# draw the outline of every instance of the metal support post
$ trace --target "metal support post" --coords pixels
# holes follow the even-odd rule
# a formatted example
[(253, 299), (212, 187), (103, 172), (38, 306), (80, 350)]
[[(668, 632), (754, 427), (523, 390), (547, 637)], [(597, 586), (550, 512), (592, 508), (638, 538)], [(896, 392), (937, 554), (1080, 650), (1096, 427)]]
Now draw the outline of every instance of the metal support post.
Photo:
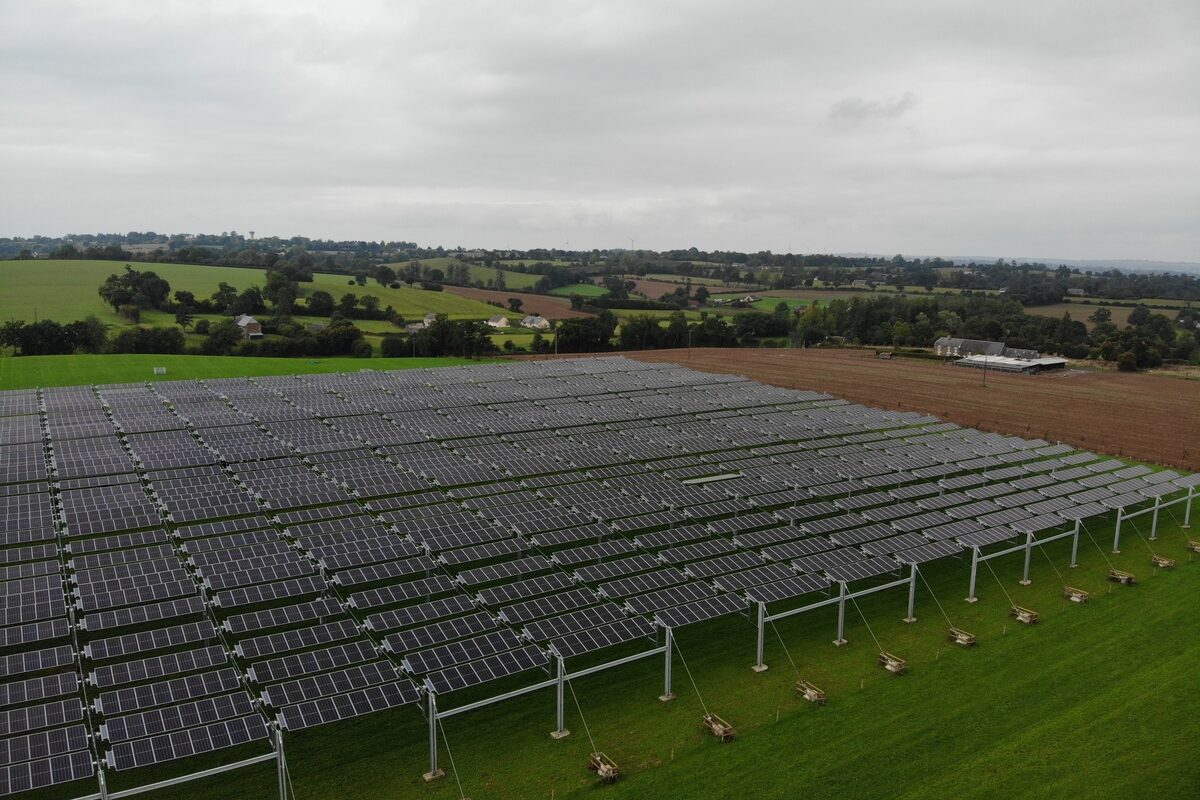
[(96, 772), (100, 789), (99, 796), (102, 800), (108, 800), (109, 796), (105, 777), (103, 769), (97, 767)]
[(766, 612), (765, 603), (759, 602), (757, 605), (757, 636), (756, 663), (751, 669), (756, 672), (765, 672), (768, 668), (764, 661), (765, 629), (765, 622)]
[(1124, 514), (1123, 509), (1119, 508), (1118, 510), (1115, 528), (1112, 553), (1116, 554), (1120, 554), (1120, 539), (1121, 527)]
[(977, 573), (977, 568), (980, 555), (980, 551), (979, 547), (972, 547), (972, 557), (970, 578), (969, 593), (966, 602), (971, 603), (976, 603), (978, 599), (975, 594)]
[(837, 646), (842, 646), (848, 642), (844, 637), (845, 603), (847, 592), (847, 585), (844, 581), (840, 583), (838, 610), (838, 624), (837, 637), (833, 643)]
[(1072, 546), (1070, 568), (1077, 568), (1077, 554), (1081, 529), (1082, 521), (1081, 519), (1077, 519), (1075, 523), (1073, 534), (1073, 541)]
[(1152, 522), (1149, 540), (1154, 541), (1157, 539), (1157, 528), (1159, 517), (1159, 513), (1162, 502), (1162, 496), (1155, 497), (1155, 503), (1152, 518)]
[(287, 781), (286, 764), (284, 756), (282, 734), (280, 729), (276, 728), (274, 733), (280, 800), (287, 800)]
[(911, 576), (908, 599), (907, 614), (903, 621), (910, 624), (916, 621), (914, 614), (915, 606), (915, 597), (917, 585), (918, 569), (918, 565), (913, 563), (911, 569)]
[(561, 656), (557, 658), (557, 674), (556, 691), (557, 713), (557, 726), (555, 731), (551, 732), (551, 737), (555, 739), (561, 739), (570, 735), (570, 731), (565, 729), (564, 689), (566, 672), (564, 659)]
[(422, 776), (427, 783), (444, 777), (445, 773), (438, 766), (438, 752), (437, 735), (438, 715), (435, 694), (431, 691), (427, 694), (428, 706), (429, 738), (430, 770)]
[(659, 697), (660, 701), (667, 702), (673, 700), (675, 696), (672, 691), (672, 650), (673, 636), (671, 627), (665, 628), (664, 662), (664, 693)]
[(1023, 578), (1018, 582), (1022, 585), (1030, 585), (1031, 581), (1029, 576), (1030, 574), (1030, 568), (1031, 554), (1034, 536), (1033, 533), (1027, 533), (1027, 537), (1025, 547)]
[(1183, 525), (1184, 528), (1191, 528), (1190, 521), (1192, 508), (1192, 504), (1195, 493), (1195, 487), (1189, 487), (1187, 498), (1185, 502), (1185, 511)]

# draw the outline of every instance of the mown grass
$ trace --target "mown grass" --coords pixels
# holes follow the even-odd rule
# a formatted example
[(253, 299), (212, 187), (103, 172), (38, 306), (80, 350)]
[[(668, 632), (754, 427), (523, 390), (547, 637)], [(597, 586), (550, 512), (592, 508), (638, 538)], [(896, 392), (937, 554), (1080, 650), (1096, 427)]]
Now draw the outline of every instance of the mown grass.
[(579, 283), (555, 288), (549, 292), (552, 295), (568, 297), (571, 295), (579, 295), (585, 297), (600, 297), (608, 294), (608, 290), (604, 287), (591, 283)]
[[(65, 323), (93, 314), (111, 326), (130, 325), (103, 302), (96, 291), (108, 275), (122, 272), (126, 262), (69, 260), (0, 261), (0, 320), (51, 319)], [(346, 275), (316, 273), (312, 282), (301, 284), (302, 297), (319, 290), (329, 292), (336, 301), (349, 292), (360, 298), (370, 295), (378, 298), (381, 308), (390, 305), (406, 319), (418, 319), (430, 312), (447, 315), (455, 319), (485, 319), (497, 312), (494, 306), (442, 291), (429, 291), (405, 286), (395, 289), (371, 281), (365, 286), (358, 286)], [(265, 284), (265, 270), (201, 265), (132, 263), (135, 269), (153, 271), (170, 283), (172, 293), (178, 290), (192, 291), (199, 298), (211, 297), (222, 281), (240, 290)]]
[[(172, 355), (115, 354), (98, 355), (35, 356), (0, 358), (0, 390), (91, 384), (232, 377), (324, 373), (369, 369), (388, 370), (448, 366), (473, 363), (470, 359), (452, 358), (285, 358)], [(164, 376), (153, 375), (153, 368), (162, 366), (168, 370)]]
[[(1181, 559), (1175, 572), (1151, 572), (1147, 546), (1128, 525), (1122, 554), (1105, 556), (1085, 537), (1078, 570), (1067, 570), (1070, 540), (1050, 544), (1034, 556), (1031, 586), (1019, 587), (1020, 554), (992, 564), (1005, 589), (981, 566), (978, 604), (965, 604), (968, 562), (929, 564), (927, 581), (919, 586), (915, 625), (902, 624), (906, 590), (896, 589), (863, 598), (847, 609), (847, 647), (832, 647), (837, 612), (831, 607), (781, 621), (767, 632), (765, 674), (752, 673), (754, 630), (745, 619), (733, 618), (678, 631), (674, 703), (660, 704), (662, 659), (654, 658), (580, 680), (574, 686), (588, 727), (567, 693), (569, 739), (549, 739), (555, 717), (550, 690), (445, 720), (442, 763), (450, 776), (429, 786), (419, 776), (427, 769), (426, 728), (417, 709), (411, 707), (285, 738), (296, 797), (336, 800), (458, 798), (453, 770), (470, 798), (739, 798), (1188, 797), (1200, 790), (1200, 763), (1188, 754), (1200, 705), (1195, 665), (1200, 656), (1198, 573), (1184, 550), (1184, 532), (1165, 514), (1157, 550)], [(271, 766), (259, 766), (150, 796), (194, 800), (272, 796), (276, 778)], [(601, 788), (584, 768), (590, 750), (589, 733), (626, 773), (620, 784)], [(707, 707), (736, 724), (740, 738), (724, 747), (700, 731), (701, 702), (687, 676), (691, 673)], [(816, 709), (795, 696), (791, 656), (803, 675), (829, 692), (829, 706)], [(979, 647), (967, 651), (950, 646), (935, 595), (955, 623), (979, 635)], [(910, 663), (911, 673), (898, 679), (877, 667), (874, 637)], [(1038, 626), (1022, 627), (1009, 619), (1006, 592), (1017, 602), (1042, 612)], [(1105, 580), (1109, 560), (1140, 575), (1137, 587), (1114, 587)], [(1091, 603), (1077, 606), (1061, 600), (1062, 572), (1071, 583), (1094, 592)], [(1103, 546), (1112, 526), (1091, 525), (1091, 532)]]

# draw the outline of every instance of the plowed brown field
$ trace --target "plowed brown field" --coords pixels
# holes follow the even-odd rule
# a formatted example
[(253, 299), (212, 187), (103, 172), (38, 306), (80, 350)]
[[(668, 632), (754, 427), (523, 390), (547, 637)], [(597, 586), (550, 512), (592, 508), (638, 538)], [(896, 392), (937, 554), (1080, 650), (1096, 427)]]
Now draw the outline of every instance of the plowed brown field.
[(1012, 376), (988, 371), (986, 388), (980, 371), (929, 362), (905, 359), (879, 360), (870, 352), (843, 350), (696, 349), (674, 350), (625, 353), (629, 357), (650, 362), (673, 362), (699, 370), (738, 374), (777, 386), (824, 391), (849, 400), (878, 407), (920, 411), (978, 429), (1065, 442), (1089, 450), (1200, 471), (1200, 383), (1176, 378), (1109, 372), (1075, 372)]
[(585, 312), (570, 309), (570, 299), (519, 292), (478, 289), (466, 287), (445, 285), (444, 291), (483, 302), (498, 302), (503, 304), (506, 312), (508, 298), (515, 297), (522, 300), (521, 313), (528, 314), (538, 314), (547, 319), (560, 319), (587, 316)]

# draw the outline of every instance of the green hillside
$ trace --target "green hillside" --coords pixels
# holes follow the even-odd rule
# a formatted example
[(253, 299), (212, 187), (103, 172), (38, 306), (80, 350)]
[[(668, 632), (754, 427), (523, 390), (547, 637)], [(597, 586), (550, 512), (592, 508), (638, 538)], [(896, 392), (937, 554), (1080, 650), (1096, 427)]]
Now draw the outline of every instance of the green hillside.
[[(94, 314), (103, 321), (116, 325), (126, 324), (99, 297), (96, 290), (107, 276), (124, 269), (124, 262), (74, 260), (31, 260), (27, 261), (0, 261), (0, 320), (19, 320), (50, 319), (66, 322)], [(454, 319), (485, 319), (497, 313), (495, 307), (446, 292), (434, 292), (408, 287), (394, 289), (369, 282), (367, 286), (349, 285), (349, 276), (317, 273), (312, 283), (300, 284), (303, 295), (319, 290), (327, 291), (337, 299), (349, 291), (360, 297), (371, 295), (379, 299), (381, 307), (391, 305), (405, 318), (419, 318), (430, 312), (446, 314)], [(265, 284), (265, 270), (199, 265), (135, 263), (135, 269), (153, 271), (170, 283), (172, 291), (186, 290), (206, 298), (216, 291), (219, 283), (225, 282), (241, 289)]]

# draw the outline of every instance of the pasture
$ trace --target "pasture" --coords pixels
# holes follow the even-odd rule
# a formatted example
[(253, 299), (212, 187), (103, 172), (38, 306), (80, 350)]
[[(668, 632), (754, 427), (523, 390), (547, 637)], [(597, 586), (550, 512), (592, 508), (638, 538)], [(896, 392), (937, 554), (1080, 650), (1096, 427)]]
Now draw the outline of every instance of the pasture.
[[(17, 320), (51, 319), (66, 323), (92, 314), (111, 325), (129, 325), (101, 300), (96, 290), (107, 276), (124, 270), (125, 262), (73, 260), (30, 260), (26, 261), (0, 261), (0, 320)], [(430, 291), (404, 286), (396, 290), (371, 281), (365, 286), (356, 286), (348, 276), (316, 272), (313, 282), (300, 284), (302, 297), (319, 290), (328, 292), (336, 300), (351, 292), (360, 298), (370, 295), (379, 299), (381, 308), (390, 305), (406, 319), (420, 318), (430, 312), (445, 314), (454, 319), (485, 319), (496, 313), (495, 309), (482, 302), (445, 292)], [(240, 290), (265, 284), (265, 270), (199, 265), (133, 263), (135, 269), (153, 271), (170, 283), (172, 293), (178, 290), (192, 291), (197, 297), (208, 297), (216, 291), (219, 283), (226, 282)]]
[[(322, 358), (285, 358), (187, 355), (106, 354), (93, 355), (30, 356), (0, 359), (0, 390), (91, 384), (282, 375), (356, 371), (366, 369), (388, 370), (445, 366), (473, 363), (470, 359), (450, 358), (383, 358), (361, 359), (346, 357)], [(168, 372), (161, 377), (153, 374), (154, 367), (165, 367)]]

